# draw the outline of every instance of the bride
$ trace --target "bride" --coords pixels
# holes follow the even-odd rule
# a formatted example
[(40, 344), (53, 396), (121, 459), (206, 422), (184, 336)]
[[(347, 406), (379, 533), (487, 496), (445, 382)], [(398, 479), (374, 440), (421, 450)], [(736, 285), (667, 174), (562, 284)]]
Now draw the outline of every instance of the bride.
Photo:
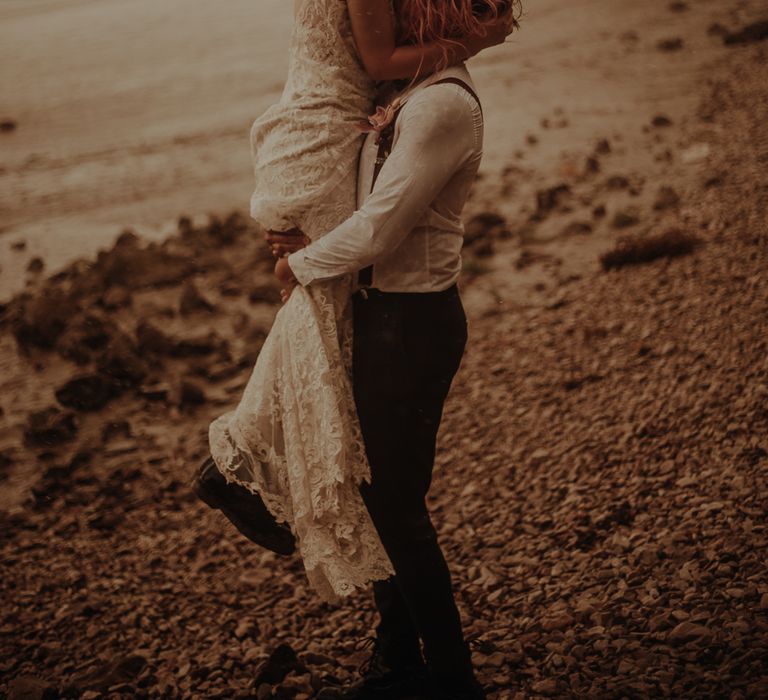
[[(371, 477), (355, 408), (351, 384), (351, 278), (294, 289), (277, 315), (237, 407), (212, 422), (209, 431), (210, 451), (216, 466), (225, 479), (260, 497), (273, 517), (291, 528), (311, 585), (328, 601), (348, 594), (374, 580), (386, 579), (394, 573), (360, 495), (358, 485)], [(372, 112), (378, 81), (413, 80), (502, 42), (511, 28), (501, 0), (296, 0), (288, 79), (280, 100), (254, 123), (250, 135), (256, 187), (250, 202), (251, 216), (267, 231), (301, 230), (311, 241), (330, 231), (353, 214), (362, 124)], [(478, 20), (477, 5), (486, 10)]]

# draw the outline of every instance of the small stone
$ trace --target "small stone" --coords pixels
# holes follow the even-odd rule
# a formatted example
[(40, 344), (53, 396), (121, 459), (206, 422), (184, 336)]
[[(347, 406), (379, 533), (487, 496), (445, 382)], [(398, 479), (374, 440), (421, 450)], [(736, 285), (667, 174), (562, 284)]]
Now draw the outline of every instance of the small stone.
[(683, 621), (676, 626), (669, 634), (668, 639), (671, 643), (684, 644), (700, 639), (707, 640), (714, 635), (708, 627), (688, 621)]
[(674, 37), (672, 38), (663, 39), (657, 42), (656, 46), (659, 51), (668, 52), (675, 52), (681, 50), (684, 45), (683, 39), (679, 37)]
[(659, 189), (653, 206), (655, 210), (659, 211), (677, 207), (680, 202), (680, 198), (676, 191), (671, 186), (661, 186)]
[(38, 274), (42, 272), (45, 266), (42, 258), (38, 256), (32, 258), (29, 262), (27, 266), (27, 271), (34, 274)]
[(628, 208), (615, 213), (612, 223), (614, 228), (627, 228), (635, 225), (640, 222), (640, 215), (638, 210), (634, 208)]
[(564, 613), (545, 619), (542, 623), (542, 627), (544, 630), (549, 632), (557, 630), (562, 630), (572, 626), (574, 622), (574, 618), (570, 615), (566, 613)]
[(119, 285), (115, 285), (108, 288), (102, 295), (101, 300), (101, 304), (105, 309), (112, 310), (118, 309), (127, 306), (131, 303), (131, 295), (126, 287)]
[(198, 406), (206, 403), (207, 399), (204, 390), (196, 384), (188, 380), (184, 380), (181, 384), (180, 391), (180, 398), (179, 402), (181, 407), (190, 406)]
[(549, 697), (557, 696), (559, 694), (557, 681), (554, 679), (543, 679), (532, 683), (531, 689), (536, 693)]
[(72, 412), (65, 412), (55, 407), (49, 407), (30, 415), (25, 432), (25, 443), (29, 446), (56, 446), (73, 440), (77, 433), (77, 422), (75, 416)]
[(567, 237), (587, 235), (593, 232), (593, 227), (589, 222), (579, 221), (575, 221), (570, 223), (562, 230), (561, 235)]

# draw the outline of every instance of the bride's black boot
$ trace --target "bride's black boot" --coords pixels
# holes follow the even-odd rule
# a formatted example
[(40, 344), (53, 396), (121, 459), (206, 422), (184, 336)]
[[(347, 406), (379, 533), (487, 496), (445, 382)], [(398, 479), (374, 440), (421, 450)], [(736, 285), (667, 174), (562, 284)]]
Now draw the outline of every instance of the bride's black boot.
[(280, 555), (292, 555), (295, 550), (295, 539), (290, 529), (285, 525), (278, 523), (266, 507), (261, 497), (252, 493), (238, 484), (228, 483), (216, 466), (213, 460), (209, 456), (198, 469), (192, 481), (192, 487), (197, 496), (209, 506), (222, 512), (242, 534), (255, 543)]

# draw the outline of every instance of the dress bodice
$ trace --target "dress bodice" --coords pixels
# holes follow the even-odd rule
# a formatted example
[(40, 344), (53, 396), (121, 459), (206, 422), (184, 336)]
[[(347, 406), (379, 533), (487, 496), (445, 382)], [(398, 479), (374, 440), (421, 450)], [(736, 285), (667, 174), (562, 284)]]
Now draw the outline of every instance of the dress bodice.
[(361, 135), (356, 126), (372, 112), (375, 85), (364, 69), (355, 48), (346, 0), (302, 0), (296, 12), (290, 50), (288, 77), (280, 101), (268, 109), (253, 125), (251, 132), (251, 147), (255, 178), (255, 188), (251, 201), (251, 216), (265, 228), (284, 229), (297, 226), (312, 238), (322, 235), (351, 215), (354, 205), (356, 165), (361, 144)]
[(290, 50), (288, 77), (281, 101), (296, 104), (334, 106), (357, 119), (368, 115), (374, 95), (374, 83), (366, 73), (357, 55), (346, 0), (302, 0), (296, 10)]

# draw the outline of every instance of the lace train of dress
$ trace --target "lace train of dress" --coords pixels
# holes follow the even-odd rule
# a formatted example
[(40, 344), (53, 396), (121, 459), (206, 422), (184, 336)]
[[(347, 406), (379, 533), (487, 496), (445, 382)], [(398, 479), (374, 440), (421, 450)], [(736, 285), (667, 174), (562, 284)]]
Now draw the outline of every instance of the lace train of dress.
[(339, 329), (344, 343), (348, 331), (349, 281), (341, 280), (304, 289), (298, 286), (278, 313), (237, 408), (212, 422), (209, 432), (211, 451), (219, 469), (228, 479), (260, 494), (274, 517), (291, 525), (311, 584), (326, 601), (348, 595), (373, 580), (388, 578), (393, 572), (359, 492), (358, 485), (371, 477), (355, 412), (347, 366), (342, 360)]

